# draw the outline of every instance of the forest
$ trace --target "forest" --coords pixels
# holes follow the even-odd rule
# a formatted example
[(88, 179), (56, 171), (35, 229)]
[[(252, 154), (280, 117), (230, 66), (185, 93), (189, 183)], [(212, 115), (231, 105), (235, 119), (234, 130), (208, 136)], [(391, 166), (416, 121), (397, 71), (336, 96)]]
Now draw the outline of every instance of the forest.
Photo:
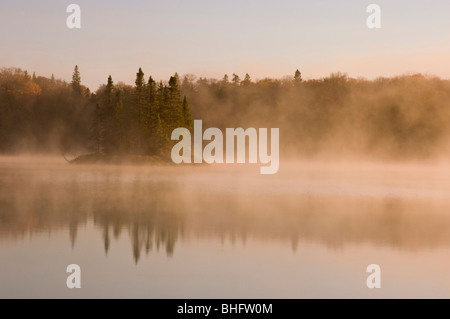
[(338, 157), (354, 156), (386, 159), (429, 158), (449, 154), (450, 81), (420, 74), (402, 75), (388, 78), (382, 77), (372, 80), (348, 77), (345, 73), (333, 73), (324, 78), (303, 80), (301, 72), (297, 69), (293, 75), (278, 79), (267, 78), (254, 80), (247, 73), (242, 80), (236, 73), (219, 79), (198, 78), (190, 74), (180, 76), (176, 73), (166, 81), (156, 80), (139, 69), (134, 84), (130, 85), (105, 76), (106, 83), (93, 92), (83, 85), (79, 68), (75, 66), (71, 83), (52, 77), (39, 76), (18, 68), (4, 68), (0, 70), (0, 154), (38, 153), (63, 154), (149, 155), (170, 158), (170, 150), (174, 143), (170, 138), (173, 129), (179, 127), (192, 128), (193, 119), (201, 119), (205, 126), (223, 129), (230, 127), (280, 127), (280, 153), (287, 158)]

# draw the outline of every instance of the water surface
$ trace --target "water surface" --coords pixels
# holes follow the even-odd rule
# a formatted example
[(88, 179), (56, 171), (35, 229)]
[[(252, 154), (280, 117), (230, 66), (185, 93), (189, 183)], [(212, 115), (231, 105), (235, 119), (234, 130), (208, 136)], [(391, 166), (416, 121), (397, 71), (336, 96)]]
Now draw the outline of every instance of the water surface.
[[(318, 163), (292, 163), (281, 166), (278, 175), (260, 175), (257, 166), (118, 166), (73, 166), (58, 159), (2, 157), (0, 161), (0, 298), (35, 297), (77, 298), (81, 297), (194, 298), (303, 298), (450, 297), (450, 173), (444, 166), (428, 165), (381, 165)], [(373, 263), (380, 264), (382, 271), (382, 288), (371, 290), (366, 287), (366, 266)], [(68, 289), (66, 285), (66, 266), (73, 263), (80, 265), (82, 272), (82, 289)]]

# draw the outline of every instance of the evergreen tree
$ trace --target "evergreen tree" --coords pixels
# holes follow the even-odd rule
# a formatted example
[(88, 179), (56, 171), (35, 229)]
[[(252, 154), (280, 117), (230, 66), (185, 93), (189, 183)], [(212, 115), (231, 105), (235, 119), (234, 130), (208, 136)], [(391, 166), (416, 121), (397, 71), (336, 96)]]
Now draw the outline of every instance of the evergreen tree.
[(152, 77), (153, 76), (150, 76), (147, 84), (148, 100), (149, 103), (154, 103), (156, 100), (156, 83)]
[(79, 69), (77, 64), (74, 68), (74, 72), (73, 72), (71, 85), (74, 93), (77, 95), (81, 95), (81, 79)]
[(136, 72), (136, 76), (135, 85), (136, 91), (141, 91), (145, 85), (145, 83), (144, 74), (141, 68), (140, 67), (137, 74)]
[(155, 116), (156, 120), (155, 121), (155, 128), (153, 133), (152, 153), (157, 154), (161, 153), (166, 142), (165, 135), (166, 137), (165, 121), (161, 118), (163, 118), (168, 100), (169, 100), (168, 95), (168, 90), (163, 84), (161, 80), (158, 85), (156, 90), (155, 105), (155, 111), (156, 109)]
[(159, 110), (157, 103), (157, 88), (156, 83), (150, 75), (146, 88), (147, 93), (145, 106), (144, 104), (143, 119), (144, 123), (145, 153), (150, 154), (155, 153), (154, 139), (157, 123), (157, 117)]
[(167, 101), (166, 100), (166, 88), (163, 84), (162, 81), (160, 81), (157, 88), (156, 99), (156, 104), (158, 108), (159, 113), (162, 113), (163, 109), (163, 105), (165, 105)]
[(240, 79), (238, 75), (234, 73), (233, 74), (232, 82), (236, 85), (239, 85), (240, 83)]
[(192, 128), (193, 122), (191, 113), (187, 100), (186, 96), (184, 96), (182, 104), (182, 110), (184, 123), (184, 127), (189, 129), (190, 131)]
[(145, 93), (144, 95), (145, 84), (144, 73), (140, 67), (136, 75), (135, 85), (134, 92), (134, 108), (135, 118), (132, 125), (134, 126), (133, 133), (133, 139), (137, 139), (133, 143), (136, 143), (135, 151), (139, 154), (141, 154), (143, 149), (142, 144), (142, 135), (144, 134), (143, 125), (143, 111), (145, 107)]
[(243, 81), (242, 80), (242, 85), (246, 86), (251, 84), (251, 79), (249, 74), (247, 72)]
[(297, 84), (302, 82), (302, 78), (301, 73), (298, 69), (295, 71), (294, 78), (294, 83), (296, 83)]
[(105, 153), (114, 153), (116, 146), (116, 138), (115, 134), (116, 126), (115, 128), (116, 123), (115, 118), (115, 107), (113, 101), (113, 94), (114, 86), (113, 81), (111, 75), (109, 75), (106, 86), (105, 87), (103, 100), (104, 132), (104, 149)]
[(228, 84), (229, 82), (229, 78), (227, 74), (225, 74), (222, 80), (223, 85), (224, 84)]
[(170, 135), (173, 129), (183, 126), (184, 122), (182, 111), (182, 107), (181, 92), (179, 86), (178, 77), (174, 76), (169, 79), (169, 99), (168, 103), (165, 107), (168, 112), (166, 114), (166, 118), (165, 118), (168, 130), (168, 135)]
[(106, 103), (111, 104), (112, 102), (112, 97), (114, 85), (113, 82), (111, 75), (110, 74), (107, 81), (106, 90), (105, 88)]

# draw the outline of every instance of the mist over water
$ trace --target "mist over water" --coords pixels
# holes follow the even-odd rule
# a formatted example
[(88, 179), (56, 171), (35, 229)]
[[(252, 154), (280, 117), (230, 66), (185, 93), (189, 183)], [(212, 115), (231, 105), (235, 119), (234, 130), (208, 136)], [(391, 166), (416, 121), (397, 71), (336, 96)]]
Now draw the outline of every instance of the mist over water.
[[(37, 282), (21, 280), (24, 273), (38, 276), (44, 267), (47, 273), (63, 273), (67, 264), (74, 262), (85, 265), (93, 283), (110, 287), (110, 292), (87, 285), (76, 296), (109, 296), (174, 297), (207, 296), (212, 284), (227, 273), (229, 280), (237, 285), (215, 289), (214, 295), (225, 297), (245, 296), (288, 297), (311, 296), (310, 291), (300, 284), (309, 275), (305, 263), (325, 268), (315, 271), (318, 282), (310, 282), (316, 289), (317, 296), (333, 296), (331, 287), (317, 278), (331, 275), (340, 276), (342, 269), (332, 264), (350, 258), (360, 268), (355, 278), (349, 273), (344, 274), (349, 289), (341, 296), (365, 296), (364, 275), (366, 264), (377, 262), (398, 265), (389, 271), (401, 276), (400, 264), (429, 279), (426, 283), (436, 290), (436, 296), (447, 296), (439, 277), (446, 274), (444, 269), (428, 274), (426, 269), (428, 260), (441, 260), (450, 247), (450, 182), (450, 171), (445, 166), (420, 164), (400, 165), (396, 164), (304, 162), (282, 163), (279, 173), (271, 176), (259, 175), (259, 165), (199, 165), (183, 166), (71, 165), (58, 158), (2, 157), (0, 162), (0, 256), (3, 270), (0, 274), (0, 295), (10, 298), (14, 279), (21, 284), (16, 295), (36, 297)], [(421, 296), (421, 289), (408, 291), (406, 286), (390, 287), (388, 283), (377, 296)], [(138, 276), (152, 278), (159, 274), (167, 280), (159, 282), (160, 290), (145, 290), (143, 284), (130, 288)], [(299, 269), (289, 269), (274, 282), (268, 276), (268, 269), (259, 269), (257, 264), (264, 263), (280, 271), (280, 262), (291, 266), (298, 262)], [(65, 288), (52, 279), (46, 286), (48, 296), (57, 295)], [(120, 279), (112, 281), (99, 272), (120, 273)], [(243, 278), (238, 272), (253, 268), (254, 278)], [(205, 284), (194, 287), (183, 272), (192, 272), (189, 276)], [(55, 252), (45, 257), (33, 253), (39, 251), (44, 252), (54, 246)], [(263, 293), (257, 291), (270, 281), (274, 289)], [(407, 264), (412, 254), (421, 260), (414, 265)], [(247, 280), (251, 287), (244, 289), (237, 282)], [(8, 268), (20, 262), (26, 263), (21, 269)], [(324, 259), (334, 260), (331, 264), (323, 265)], [(206, 271), (209, 283), (201, 276)], [(262, 254), (266, 248), (271, 254)], [(286, 294), (280, 292), (283, 284)], [(177, 280), (168, 279), (172, 274)]]
[[(0, 298), (363, 298), (450, 298), (450, 82), (443, 58), (450, 51), (440, 31), (448, 29), (447, 5), (394, 2), (377, 4), (325, 2), (221, 3), (159, 3), (127, 5), (113, 4), (56, 6), (52, 3), (14, 5), (11, 1), (2, 8), (4, 26), (2, 60), (0, 71)], [(67, 265), (81, 268), (81, 289), (69, 287)], [(367, 265), (381, 268), (381, 289), (369, 287)], [(145, 41), (137, 30), (148, 32)], [(234, 23), (237, 17), (246, 23)]]

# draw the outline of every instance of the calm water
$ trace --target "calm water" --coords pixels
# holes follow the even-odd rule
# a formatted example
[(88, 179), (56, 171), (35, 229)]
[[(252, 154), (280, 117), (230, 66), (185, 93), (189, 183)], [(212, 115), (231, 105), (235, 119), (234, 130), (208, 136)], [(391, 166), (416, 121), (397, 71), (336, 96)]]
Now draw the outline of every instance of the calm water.
[[(61, 297), (68, 298), (91, 297), (196, 298), (230, 298), (389, 297), (450, 297), (450, 172), (443, 166), (423, 166), (310, 164), (304, 163), (283, 165), (275, 176), (259, 175), (259, 166), (130, 167), (122, 166), (73, 166), (59, 160), (44, 158), (33, 159), (5, 157), (0, 159), (0, 297)], [(73, 263), (81, 266), (82, 289), (68, 289), (66, 285), (66, 266)], [(368, 289), (366, 285), (366, 266), (373, 263), (381, 265), (381, 289)]]

